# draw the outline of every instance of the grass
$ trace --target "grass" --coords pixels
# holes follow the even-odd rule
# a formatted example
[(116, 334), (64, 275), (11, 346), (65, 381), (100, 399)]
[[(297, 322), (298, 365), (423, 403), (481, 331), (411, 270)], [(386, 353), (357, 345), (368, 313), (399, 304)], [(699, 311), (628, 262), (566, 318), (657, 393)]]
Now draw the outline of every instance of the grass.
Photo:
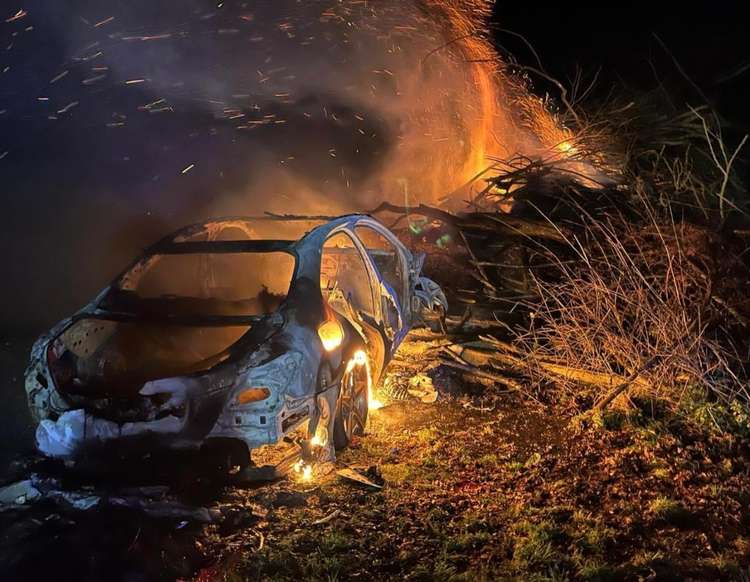
[(477, 465), (481, 467), (488, 468), (492, 468), (497, 466), (500, 462), (498, 456), (495, 454), (490, 453), (483, 455), (476, 460)]
[(432, 426), (421, 428), (415, 432), (415, 436), (421, 443), (428, 444), (433, 444), (437, 440), (439, 433), (436, 427)]
[[(237, 571), (248, 579), (301, 580), (390, 579), (419, 580), (601, 580), (646, 577), (650, 571), (693, 573), (697, 567), (705, 579), (750, 566), (749, 542), (743, 532), (711, 542), (711, 548), (693, 542), (696, 532), (711, 536), (730, 522), (737, 523), (750, 482), (750, 462), (732, 448), (731, 441), (705, 436), (713, 433), (683, 433), (693, 425), (624, 423), (620, 429), (608, 430), (593, 426), (568, 434), (553, 424), (550, 430), (523, 432), (529, 423), (566, 422), (558, 412), (539, 414), (513, 400), (498, 412), (488, 412), (474, 419), (466, 416), (459, 402), (444, 401), (440, 407), (420, 406), (402, 418), (399, 407), (413, 407), (411, 403), (389, 407), (375, 414), (368, 435), (338, 457), (341, 463), (362, 467), (377, 463), (386, 482), (381, 491), (370, 491), (332, 478), (312, 485), (281, 483), (272, 487), (309, 491), (306, 506), (278, 509), (257, 527), (263, 531), (267, 545), (257, 552), (257, 535), (245, 545)], [(668, 471), (700, 471), (706, 484), (699, 489), (667, 477)], [(712, 509), (697, 521), (689, 510), (695, 503)], [(318, 527), (312, 523), (338, 509), (340, 516)], [(506, 430), (481, 430), (494, 418)], [(259, 493), (248, 490), (244, 503), (256, 504)], [(736, 469), (728, 476), (722, 467), (729, 458)], [(642, 479), (663, 471), (664, 479)], [(659, 528), (659, 535), (643, 535), (650, 528)], [(544, 440), (566, 434), (563, 442)]]
[(626, 414), (619, 410), (605, 410), (603, 411), (596, 411), (592, 416), (593, 422), (595, 426), (604, 430), (620, 430), (628, 419)]
[(409, 464), (403, 463), (387, 463), (379, 466), (381, 474), (386, 481), (397, 485), (406, 482), (413, 474), (413, 469)]
[(662, 480), (669, 480), (672, 476), (672, 472), (667, 467), (660, 464), (655, 466), (651, 470), (651, 474), (655, 477)]
[(524, 463), (524, 468), (532, 467), (540, 463), (542, 459), (542, 455), (538, 452), (533, 452), (527, 459)]
[(659, 496), (652, 501), (649, 505), (649, 511), (657, 520), (661, 520), (671, 525), (675, 525), (679, 526), (686, 525), (690, 522), (692, 516), (690, 512), (685, 508), (683, 504), (678, 501), (665, 496)]
[(521, 461), (511, 461), (506, 465), (508, 469), (511, 473), (515, 473), (521, 471), (525, 466), (525, 462)]
[(544, 518), (537, 522), (523, 521), (516, 526), (514, 533), (513, 566), (515, 572), (541, 576), (564, 577), (566, 573), (575, 574), (576, 579), (593, 580), (610, 580), (616, 568), (607, 562), (607, 549), (614, 539), (614, 530), (604, 525), (600, 519), (587, 512), (564, 506), (547, 508)]
[(575, 545), (580, 551), (589, 556), (603, 557), (607, 546), (614, 538), (614, 532), (613, 528), (605, 526), (599, 521), (589, 516), (576, 518), (576, 534)]
[(584, 564), (577, 571), (577, 576), (582, 580), (590, 582), (606, 582), (616, 579), (615, 576), (618, 571), (611, 566), (597, 561), (592, 561)]
[(514, 545), (513, 558), (516, 568), (520, 571), (542, 571), (546, 570), (562, 561), (563, 557), (556, 547), (556, 542), (560, 541), (564, 534), (553, 522), (544, 521), (539, 523), (522, 522), (516, 529), (516, 541)]
[(707, 565), (717, 570), (725, 577), (733, 579), (741, 579), (741, 568), (734, 555), (728, 551), (723, 553), (719, 553), (712, 557), (706, 560)]

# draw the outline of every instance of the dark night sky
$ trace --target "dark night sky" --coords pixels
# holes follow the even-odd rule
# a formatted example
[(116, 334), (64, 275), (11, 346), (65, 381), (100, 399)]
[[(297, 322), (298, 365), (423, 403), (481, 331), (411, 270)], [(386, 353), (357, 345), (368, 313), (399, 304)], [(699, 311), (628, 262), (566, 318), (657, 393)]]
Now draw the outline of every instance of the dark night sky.
[[(747, 31), (746, 4), (738, 1), (707, 1), (675, 3), (650, 1), (607, 3), (564, 2), (552, 3), (506, 2), (497, 4), (494, 13), (495, 25), (521, 33), (536, 49), (550, 73), (561, 79), (572, 77), (576, 62), (591, 73), (601, 66), (599, 88), (604, 94), (614, 82), (624, 83), (633, 89), (646, 90), (655, 87), (655, 74), (687, 101), (695, 102), (698, 97), (677, 72), (672, 60), (659, 45), (653, 35), (659, 36), (689, 76), (712, 101), (713, 105), (736, 124), (736, 130), (746, 132), (750, 127), (750, 67), (740, 75), (723, 83), (721, 79), (750, 63), (750, 44)], [(498, 34), (497, 39), (520, 57), (528, 54), (518, 42), (503, 34)]]
[[(29, 13), (44, 16), (33, 21), (36, 30), (24, 36), (1, 38), (14, 44), (12, 53), (0, 46), (0, 109), (14, 110), (15, 115), (0, 113), (0, 157), (9, 152), (0, 162), (0, 196), (5, 224), (0, 231), (0, 247), (10, 259), (5, 267), (0, 312), (0, 331), (26, 328), (36, 333), (81, 306), (143, 246), (171, 228), (212, 210), (210, 197), (223, 188), (230, 191), (259, 149), (237, 149), (235, 133), (214, 128), (210, 111), (196, 109), (171, 118), (145, 115), (128, 117), (129, 130), (116, 141), (103, 142), (100, 136), (117, 128), (103, 129), (102, 115), (113, 125), (121, 121), (112, 112), (130, 111), (152, 99), (136, 85), (123, 97), (93, 87), (86, 100), (70, 109), (76, 123), (49, 124), (37, 113), (47, 105), (36, 98), (60, 69), (71, 46), (65, 35), (74, 34), (80, 24), (71, 6), (85, 6), (88, 13), (108, 14), (108, 6), (121, 11), (129, 3), (86, 0), (32, 0), (18, 5), (14, 0), (0, 0), (0, 33), (8, 32), (10, 24), (3, 22), (24, 4)], [(726, 82), (719, 81), (750, 61), (750, 52), (739, 2), (685, 2), (677, 9), (656, 2), (583, 4), (566, 2), (546, 4), (514, 1), (496, 6), (494, 24), (520, 32), (534, 45), (551, 74), (562, 79), (572, 75), (576, 62), (590, 72), (601, 66), (600, 91), (603, 95), (615, 80), (644, 91), (656, 83), (650, 59), (660, 78), (675, 88), (677, 98), (696, 104), (697, 96), (675, 72), (674, 65), (652, 37), (654, 31), (661, 37), (693, 79), (732, 122), (736, 131), (748, 131), (750, 70)], [(196, 202), (189, 213), (164, 218), (167, 203), (161, 195), (165, 173), (177, 186), (184, 183), (185, 196)], [(526, 63), (531, 60), (521, 43), (500, 33), (496, 38)], [(293, 127), (268, 144), (268, 149), (300, 139)], [(202, 161), (186, 180), (180, 177), (180, 169), (196, 158)], [(169, 7), (207, 4), (207, 0), (173, 1)], [(302, 149), (316, 149), (317, 127), (306, 128), (313, 145)], [(61, 103), (77, 101), (76, 93), (59, 97)], [(205, 133), (185, 132), (186, 121)], [(144, 34), (158, 33), (158, 25), (142, 29)], [(247, 5), (272, 7), (270, 0)], [(72, 81), (73, 71), (54, 90)], [(212, 168), (214, 173), (202, 175), (203, 168)], [(216, 168), (224, 168), (218, 181)], [(81, 88), (82, 77), (74, 81)]]

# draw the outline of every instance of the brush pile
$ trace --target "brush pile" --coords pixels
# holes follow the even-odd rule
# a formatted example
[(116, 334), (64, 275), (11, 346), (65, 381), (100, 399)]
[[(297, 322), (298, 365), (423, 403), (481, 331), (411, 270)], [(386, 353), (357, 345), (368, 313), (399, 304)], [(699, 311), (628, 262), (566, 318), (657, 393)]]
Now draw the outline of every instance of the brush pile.
[(585, 121), (577, 140), (564, 143), (549, 160), (518, 159), (496, 165), (484, 188), (469, 201), (467, 211), (454, 214), (424, 205), (412, 209), (383, 203), (375, 212), (388, 223), (388, 216), (398, 215), (394, 224), (413, 248), (427, 252), (426, 272), (446, 289), (453, 306), (443, 324), (454, 343), (441, 349), (444, 363), (460, 373), (493, 381), (534, 398), (561, 401), (578, 411), (644, 407), (684, 411), (699, 406), (716, 426), (746, 421), (750, 394), (747, 388), (750, 348), (750, 282), (747, 257), (748, 216), (742, 205), (747, 194), (732, 173), (742, 144), (729, 152), (722, 139), (718, 124), (701, 109), (670, 118), (633, 106), (612, 108), (599, 114), (599, 121)]

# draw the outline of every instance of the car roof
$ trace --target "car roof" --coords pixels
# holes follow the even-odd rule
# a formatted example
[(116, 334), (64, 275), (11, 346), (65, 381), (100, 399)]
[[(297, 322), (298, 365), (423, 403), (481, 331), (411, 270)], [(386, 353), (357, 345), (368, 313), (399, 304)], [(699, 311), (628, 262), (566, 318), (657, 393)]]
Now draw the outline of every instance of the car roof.
[[(152, 260), (159, 256), (185, 254), (221, 253), (284, 252), (294, 254), (297, 259), (297, 275), (312, 276), (316, 261), (308, 260), (318, 253), (331, 233), (344, 226), (352, 228), (363, 222), (381, 224), (368, 214), (349, 214), (334, 218), (324, 217), (304, 217), (290, 219), (276, 216), (252, 217), (234, 216), (215, 218), (183, 227), (164, 237), (146, 249), (123, 271), (114, 279), (113, 284), (120, 284), (139, 264), (143, 269)], [(294, 239), (264, 238), (251, 238), (259, 222), (266, 224), (269, 230), (284, 231), (284, 223), (321, 223), (313, 226), (302, 235)], [(202, 236), (214, 232), (218, 233), (227, 228), (234, 228), (244, 231), (245, 238), (225, 240), (201, 240)]]
[[(296, 239), (263, 238), (259, 239), (249, 238), (254, 224), (258, 223), (258, 217), (248, 217), (236, 216), (217, 218), (189, 225), (171, 233), (149, 247), (111, 282), (109, 288), (120, 285), (133, 273), (146, 269), (151, 262), (164, 255), (220, 253), (286, 252), (295, 256), (296, 265), (294, 278), (299, 279), (303, 277), (314, 278), (318, 276), (320, 254), (327, 238), (336, 231), (343, 228), (352, 230), (360, 224), (377, 225), (387, 230), (378, 220), (367, 214), (349, 214), (334, 218), (320, 217), (292, 221), (268, 217), (263, 219), (274, 231), (286, 222), (320, 222)], [(243, 240), (190, 240), (213, 231), (218, 233), (228, 226), (245, 230), (247, 237)], [(388, 231), (391, 239), (397, 240), (393, 234)], [(408, 253), (400, 242), (399, 247)]]
[[(257, 217), (233, 216), (216, 218), (189, 225), (174, 231), (146, 249), (143, 255), (160, 254), (185, 254), (205, 252), (254, 252), (287, 251), (301, 244), (308, 244), (325, 238), (333, 231), (344, 225), (353, 226), (363, 219), (375, 220), (367, 214), (349, 214), (334, 218), (324, 217), (315, 217), (285, 218), (272, 215)], [(246, 236), (223, 240), (200, 240), (201, 236), (229, 228), (244, 232)], [(299, 233), (301, 225), (305, 229), (299, 236), (284, 238), (257, 236), (258, 231), (271, 230), (275, 232), (288, 233), (295, 230)]]

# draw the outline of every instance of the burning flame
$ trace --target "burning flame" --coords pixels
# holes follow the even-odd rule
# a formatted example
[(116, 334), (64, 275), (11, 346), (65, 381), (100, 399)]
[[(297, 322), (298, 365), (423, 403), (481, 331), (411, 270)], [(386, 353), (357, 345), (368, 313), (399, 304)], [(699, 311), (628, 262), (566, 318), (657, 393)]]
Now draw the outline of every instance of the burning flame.
[[(362, 350), (358, 350), (354, 355), (353, 361), (355, 365), (360, 366), (364, 365), (368, 365), (368, 361), (366, 353)], [(369, 365), (368, 368), (369, 370)]]
[(293, 467), (293, 469), (298, 479), (303, 482), (308, 482), (312, 480), (313, 474), (313, 466), (302, 459), (299, 459)]
[(568, 140), (564, 140), (557, 144), (555, 147), (556, 150), (568, 156), (575, 156), (578, 152), (578, 148), (574, 144), (574, 143)]
[(323, 447), (328, 445), (329, 441), (328, 434), (328, 430), (326, 426), (327, 420), (324, 422), (319, 422), (316, 431), (314, 435), (310, 440), (310, 444), (314, 447)]
[(372, 397), (372, 392), (371, 388), (369, 389), (368, 408), (371, 410), (377, 410), (383, 407), (384, 403), (379, 400), (373, 396)]
[(362, 350), (358, 350), (347, 364), (347, 371), (351, 371), (356, 366), (365, 366), (367, 371), (368, 387), (368, 410), (376, 410), (381, 408), (385, 405), (374, 396), (370, 364), (366, 352)]

